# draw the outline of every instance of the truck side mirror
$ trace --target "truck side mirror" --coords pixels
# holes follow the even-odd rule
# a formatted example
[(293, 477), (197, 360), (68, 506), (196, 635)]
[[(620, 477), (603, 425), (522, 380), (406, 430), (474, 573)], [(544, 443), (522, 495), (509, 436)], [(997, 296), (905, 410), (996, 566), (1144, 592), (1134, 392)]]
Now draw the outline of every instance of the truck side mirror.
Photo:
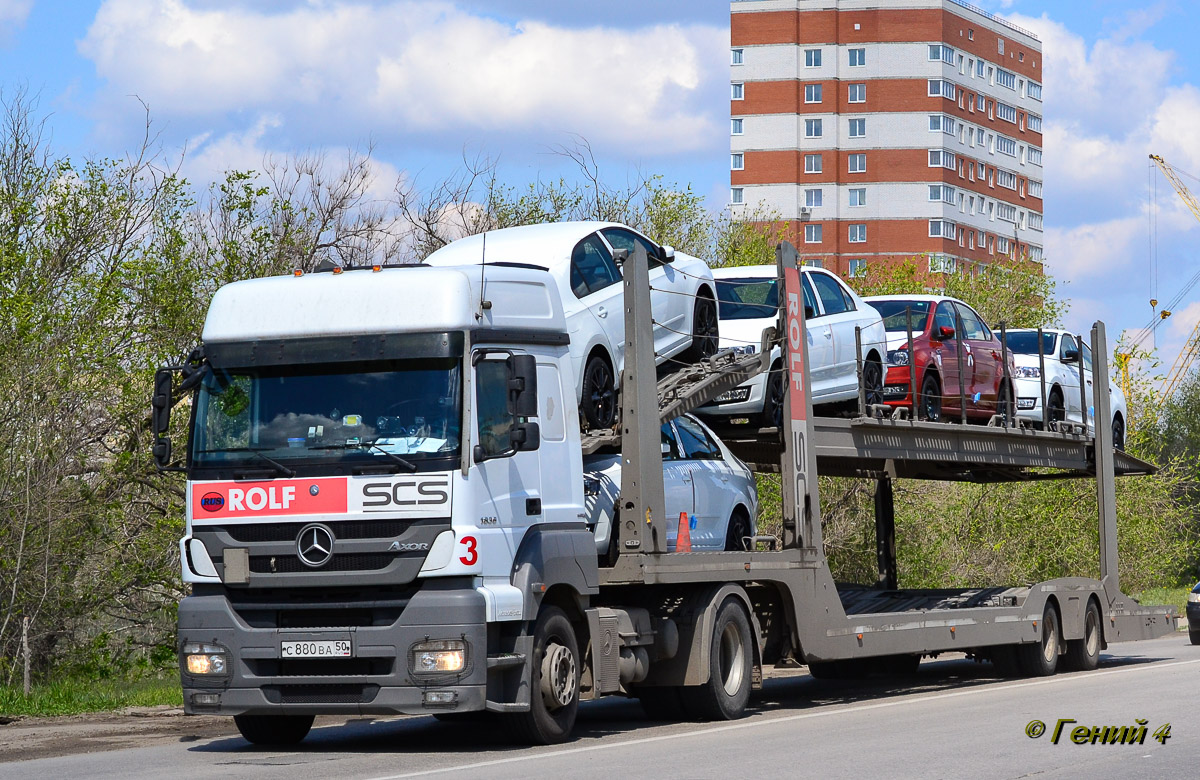
[(533, 451), (540, 447), (540, 428), (537, 422), (531, 421), (515, 422), (510, 431), (510, 441), (514, 452)]
[(157, 371), (154, 378), (154, 389), (152, 399), (151, 427), (154, 438), (152, 452), (156, 466), (160, 469), (166, 468), (170, 462), (172, 447), (171, 442), (167, 435), (169, 429), (172, 400), (173, 370), (164, 368)]
[(537, 375), (536, 357), (532, 355), (511, 355), (505, 360), (508, 372), (507, 393), (507, 412), (518, 418), (536, 417), (538, 408)]

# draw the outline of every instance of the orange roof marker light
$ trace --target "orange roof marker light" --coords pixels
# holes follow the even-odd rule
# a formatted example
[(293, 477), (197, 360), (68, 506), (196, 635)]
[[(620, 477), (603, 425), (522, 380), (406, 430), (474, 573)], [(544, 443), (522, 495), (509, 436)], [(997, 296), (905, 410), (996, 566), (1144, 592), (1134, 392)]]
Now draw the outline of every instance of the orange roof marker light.
[(304, 273), (302, 269), (296, 268), (298, 269), (294, 269), (293, 274), (294, 277), (299, 277), (303, 276)]
[(372, 266), (372, 271), (377, 273), (381, 271), (382, 269), (382, 265), (377, 264)]
[(342, 266), (335, 266), (332, 270), (332, 274), (337, 275), (343, 273), (344, 269)]

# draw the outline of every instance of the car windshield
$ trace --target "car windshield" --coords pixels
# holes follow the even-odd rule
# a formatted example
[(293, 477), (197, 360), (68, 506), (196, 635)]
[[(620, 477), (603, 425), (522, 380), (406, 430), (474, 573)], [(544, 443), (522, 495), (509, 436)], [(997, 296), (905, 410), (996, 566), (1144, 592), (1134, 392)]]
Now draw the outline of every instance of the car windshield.
[[(1020, 354), (1034, 355), (1038, 354), (1038, 340), (1036, 331), (1016, 331), (1007, 333), (1006, 342), (1009, 348), (1013, 353)], [(1054, 357), (1058, 334), (1042, 333), (1042, 354)]]
[(911, 308), (911, 324), (914, 335), (923, 332), (931, 302), (927, 301), (893, 300), (867, 301), (874, 308), (878, 311), (883, 319), (883, 323), (887, 332), (895, 332), (906, 333), (905, 313), (907, 309)]
[(199, 386), (193, 446), (193, 466), (203, 468), (263, 467), (273, 461), (290, 466), (308, 464), (370, 465), (395, 463), (396, 455), (422, 469), (434, 468), (430, 462), (457, 459), (460, 445), (461, 373), (457, 357), (281, 366), (251, 369), (214, 369)]
[(772, 318), (778, 316), (778, 289), (777, 280), (773, 278), (737, 278), (739, 279), (716, 280), (717, 294), (719, 302), (719, 320), (729, 320)]

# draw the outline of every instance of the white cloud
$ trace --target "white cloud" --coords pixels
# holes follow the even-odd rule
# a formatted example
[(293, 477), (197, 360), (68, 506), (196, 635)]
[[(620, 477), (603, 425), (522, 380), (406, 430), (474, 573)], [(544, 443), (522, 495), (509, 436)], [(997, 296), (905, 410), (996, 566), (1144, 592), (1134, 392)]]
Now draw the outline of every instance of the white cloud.
[(105, 0), (80, 47), (115, 94), (138, 93), (158, 115), (196, 118), (243, 110), (277, 113), (294, 126), (334, 124), (382, 136), (456, 132), (534, 134), (558, 141), (565, 132), (579, 133), (594, 141), (646, 153), (688, 151), (723, 141), (724, 112), (708, 98), (714, 79), (725, 81), (722, 56), (728, 45), (727, 30), (717, 27), (662, 25), (632, 30), (601, 27), (576, 29), (529, 21), (513, 25), (471, 14), (447, 3), (397, 0), (378, 5), (309, 3), (280, 10), (202, 6), (195, 0)]
[(33, 4), (32, 0), (0, 0), (0, 44), (4, 43), (14, 31), (22, 26), (31, 11)]

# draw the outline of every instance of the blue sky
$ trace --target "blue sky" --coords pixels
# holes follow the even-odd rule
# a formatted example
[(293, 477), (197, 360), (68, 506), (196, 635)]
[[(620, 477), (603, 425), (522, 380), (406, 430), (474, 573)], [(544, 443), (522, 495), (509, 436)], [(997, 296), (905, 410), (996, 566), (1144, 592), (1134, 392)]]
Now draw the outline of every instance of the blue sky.
[[(431, 182), (458, 164), (464, 151), (499, 157), (502, 176), (514, 183), (572, 173), (550, 150), (579, 134), (593, 143), (605, 178), (620, 182), (642, 170), (691, 186), (719, 208), (728, 191), (728, 4), (714, 0), (608, 0), (603, 4), (550, 0), (459, 0), (452, 2), (292, 0), (0, 0), (0, 87), (8, 93), (22, 84), (39, 93), (58, 150), (77, 156), (116, 154), (137, 144), (144, 119), (135, 95), (148, 104), (165, 148), (188, 151), (183, 171), (199, 183), (227, 168), (259, 168), (264, 155), (374, 145), (380, 186), (389, 190), (396, 175)], [(1147, 207), (1148, 152), (1158, 152), (1182, 170), (1200, 175), (1200, 58), (1194, 0), (1131, 3), (1126, 0), (975, 0), (978, 4), (1038, 33), (1045, 45), (1046, 265), (1073, 304), (1067, 325), (1080, 329), (1103, 317), (1112, 332), (1144, 326), (1151, 319)], [(1198, 224), (1160, 178), (1158, 189), (1158, 298), (1167, 301), (1200, 266), (1195, 248)], [(1159, 345), (1168, 366), (1200, 315), (1200, 287), (1159, 330)]]

